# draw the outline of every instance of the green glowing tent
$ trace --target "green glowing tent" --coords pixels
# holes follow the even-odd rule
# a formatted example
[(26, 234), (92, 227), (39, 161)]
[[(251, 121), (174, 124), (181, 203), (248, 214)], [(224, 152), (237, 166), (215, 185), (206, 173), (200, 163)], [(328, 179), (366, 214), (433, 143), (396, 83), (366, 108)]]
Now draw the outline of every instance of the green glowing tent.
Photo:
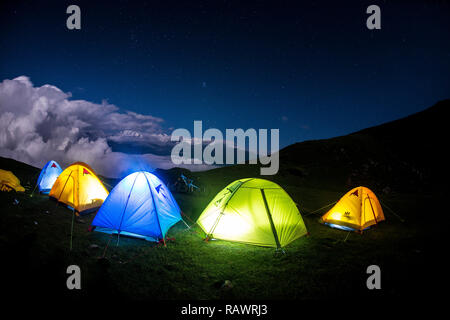
[(201, 214), (197, 222), (206, 234), (208, 239), (219, 239), (279, 248), (284, 246), (307, 233), (302, 217), (294, 202), (286, 192), (276, 183), (262, 179), (251, 178), (234, 181), (218, 193)]

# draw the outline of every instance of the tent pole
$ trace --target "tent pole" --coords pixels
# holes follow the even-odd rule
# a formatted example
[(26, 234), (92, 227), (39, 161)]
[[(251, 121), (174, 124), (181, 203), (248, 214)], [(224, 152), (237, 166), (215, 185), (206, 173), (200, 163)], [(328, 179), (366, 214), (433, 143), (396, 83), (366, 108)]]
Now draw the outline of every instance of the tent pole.
[(369, 201), (373, 214), (376, 224), (378, 223), (374, 210), (370, 199), (369, 195), (367, 195), (367, 198)]
[[(56, 207), (58, 206), (59, 202), (59, 201), (64, 190), (68, 181), (71, 176), (73, 171), (71, 171), (64, 185), (58, 198), (56, 198), (57, 204), (56, 202)], [(75, 207), (75, 204), (74, 205)]]
[(74, 223), (75, 209), (73, 209), (72, 219), (71, 228), (70, 246), (70, 250), (72, 250), (73, 229)]
[(206, 236), (205, 240), (208, 241), (210, 239), (210, 235), (212, 236), (213, 233), (216, 227), (217, 226), (220, 219), (223, 214), (223, 211), (221, 211), (215, 221), (209, 233), (206, 234)]
[[(222, 215), (224, 215), (224, 212), (229, 202), (234, 195), (238, 190), (246, 181), (245, 182), (239, 181), (240, 184), (233, 190), (227, 188), (231, 193), (225, 204), (223, 205), (223, 209), (218, 216), (209, 233), (206, 234), (206, 239), (204, 240), (208, 241), (212, 235), (216, 228)], [(221, 198), (223, 199), (225, 196)]]
[(164, 237), (165, 237), (162, 230), (157, 207), (156, 202), (154, 198), (153, 191), (145, 173), (144, 172), (144, 177), (146, 181), (149, 188), (149, 191), (151, 195), (152, 202), (154, 207), (155, 213), (157, 220), (159, 228), (160, 226), (160, 231), (163, 238), (164, 246), (166, 246)]
[(58, 202), (65, 188), (67, 183), (73, 172), (74, 171), (71, 171), (67, 179), (66, 180), (65, 184), (64, 185), (58, 198), (57, 197)]
[(359, 221), (359, 225), (362, 226), (362, 217), (361, 215), (363, 211), (364, 217), (365, 220), (365, 205), (363, 208), (363, 190), (360, 186), (358, 189), (358, 195), (360, 202), (360, 210)]
[(120, 236), (120, 232), (124, 216), (125, 213), (127, 208), (130, 197), (134, 187), (136, 181), (140, 173), (139, 172), (136, 176), (136, 177), (133, 182), (133, 184), (128, 195), (126, 203), (122, 213), (121, 219), (118, 231), (118, 234), (116, 246), (120, 245), (119, 244)]
[(136, 181), (140, 173), (138, 173), (135, 178), (132, 185), (126, 201), (125, 206), (122, 213), (120, 224), (119, 223), (119, 228), (118, 233), (120, 233), (120, 231), (119, 231), (121, 228), (124, 216), (125, 213), (127, 208), (130, 197), (134, 187)]
[(267, 215), (270, 223), (275, 240), (277, 246), (277, 250), (281, 248), (281, 247), (277, 233), (275, 226), (273, 222), (272, 218), (268, 205), (267, 201), (265, 196), (264, 189), (260, 189), (264, 203)]

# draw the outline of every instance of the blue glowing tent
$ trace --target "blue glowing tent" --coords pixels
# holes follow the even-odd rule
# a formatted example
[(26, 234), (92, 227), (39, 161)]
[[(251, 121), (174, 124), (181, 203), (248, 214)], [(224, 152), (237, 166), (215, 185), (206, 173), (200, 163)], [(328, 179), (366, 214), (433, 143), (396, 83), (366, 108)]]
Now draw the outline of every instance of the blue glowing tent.
[(113, 233), (141, 238), (151, 241), (155, 241), (164, 240), (166, 234), (170, 227), (181, 220), (181, 212), (179, 207), (169, 190), (159, 178), (148, 172), (140, 171), (131, 174), (122, 179), (113, 189), (100, 208), (92, 223), (94, 230), (109, 233)]
[(59, 164), (55, 161), (52, 160), (46, 163), (46, 164), (41, 171), (37, 182), (37, 185), (39, 189), (39, 192), (46, 194), (48, 194), (59, 175), (61, 174), (62, 170)]

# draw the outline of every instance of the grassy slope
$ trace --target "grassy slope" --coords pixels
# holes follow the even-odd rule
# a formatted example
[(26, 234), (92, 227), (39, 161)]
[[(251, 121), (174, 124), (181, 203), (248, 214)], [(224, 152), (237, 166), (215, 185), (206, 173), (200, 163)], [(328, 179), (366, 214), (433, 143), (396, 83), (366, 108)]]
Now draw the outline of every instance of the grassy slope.
[[(13, 160), (0, 158), (0, 168), (11, 170), (20, 178), (27, 190), (26, 194), (0, 193), (0, 249), (2, 253), (6, 287), (10, 287), (10, 294), (38, 294), (42, 297), (48, 294), (54, 297), (94, 297), (121, 296), (133, 299), (210, 299), (231, 298), (280, 299), (339, 298), (383, 295), (391, 299), (423, 293), (439, 270), (436, 253), (440, 249), (444, 226), (437, 218), (439, 214), (436, 191), (430, 187), (435, 180), (427, 158), (411, 156), (410, 146), (402, 146), (396, 154), (393, 148), (411, 128), (411, 118), (390, 125), (392, 132), (386, 137), (379, 133), (380, 127), (334, 139), (301, 143), (282, 149), (280, 174), (270, 178), (281, 184), (301, 207), (310, 236), (299, 239), (288, 246), (286, 255), (277, 254), (271, 249), (220, 241), (203, 242), (201, 231), (195, 227), (188, 231), (181, 222), (170, 230), (168, 237), (176, 237), (165, 248), (140, 240), (122, 237), (117, 247), (115, 237), (100, 233), (88, 233), (87, 229), (93, 216), (83, 217), (84, 223), (75, 223), (74, 250), (69, 251), (71, 212), (42, 195), (29, 196), (39, 170)], [(385, 209), (387, 220), (362, 235), (351, 233), (344, 243), (347, 233), (317, 224), (318, 215), (304, 214), (338, 199), (350, 186), (364, 183), (382, 195), (381, 189), (389, 186), (392, 191), (381, 197), (407, 221), (403, 224)], [(207, 186), (206, 192), (198, 194), (174, 194), (180, 206), (190, 219), (195, 220), (216, 192), (235, 179), (258, 175), (259, 167), (243, 165), (223, 168), (194, 174), (198, 183)], [(383, 272), (383, 289), (380, 294), (365, 290), (365, 268), (371, 264), (379, 264)], [(70, 264), (79, 264), (83, 273), (83, 291), (71, 292), (65, 289), (65, 268)], [(223, 280), (231, 280), (234, 287), (230, 290), (220, 289)], [(433, 151), (421, 142), (415, 149)], [(106, 259), (99, 259), (109, 241)], [(427, 119), (430, 111), (412, 118)], [(430, 110), (443, 110), (442, 105)], [(433, 115), (437, 122), (441, 117)]]

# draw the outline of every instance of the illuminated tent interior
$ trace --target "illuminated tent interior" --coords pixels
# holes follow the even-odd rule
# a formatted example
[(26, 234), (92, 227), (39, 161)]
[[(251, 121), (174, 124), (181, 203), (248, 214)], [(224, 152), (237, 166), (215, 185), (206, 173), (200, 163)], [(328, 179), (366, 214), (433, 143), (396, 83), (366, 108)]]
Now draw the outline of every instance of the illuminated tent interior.
[(360, 186), (349, 191), (333, 206), (334, 207), (321, 217), (321, 222), (335, 228), (351, 231), (361, 231), (385, 219), (382, 208), (378, 199), (374, 193), (368, 188)]
[(76, 162), (68, 167), (59, 175), (50, 191), (49, 196), (65, 204), (74, 209), (76, 213), (81, 214), (88, 213), (94, 211), (99, 207), (100, 207), (108, 195), (108, 191), (96, 175), (94, 171), (86, 164), (81, 162)]
[(283, 247), (307, 233), (302, 217), (294, 202), (286, 192), (276, 183), (262, 179), (251, 178), (234, 181), (218, 193), (201, 214), (197, 222), (209, 239), (219, 239), (270, 247)]
[(130, 174), (118, 183), (111, 192), (97, 213), (92, 223), (94, 230), (109, 233), (113, 233), (141, 238), (151, 241), (155, 241), (164, 240), (167, 232), (174, 224), (181, 220), (181, 212), (179, 207), (169, 190), (159, 178), (149, 172), (141, 171)]
[(0, 169), (0, 191), (4, 191), (8, 192), (13, 190), (17, 192), (23, 192), (26, 190), (21, 186), (20, 181), (11, 171), (8, 171)]
[(47, 162), (45, 166), (42, 169), (38, 178), (37, 185), (39, 192), (46, 194), (48, 194), (59, 175), (61, 174), (62, 170), (59, 164), (55, 161), (51, 160), (52, 161)]

